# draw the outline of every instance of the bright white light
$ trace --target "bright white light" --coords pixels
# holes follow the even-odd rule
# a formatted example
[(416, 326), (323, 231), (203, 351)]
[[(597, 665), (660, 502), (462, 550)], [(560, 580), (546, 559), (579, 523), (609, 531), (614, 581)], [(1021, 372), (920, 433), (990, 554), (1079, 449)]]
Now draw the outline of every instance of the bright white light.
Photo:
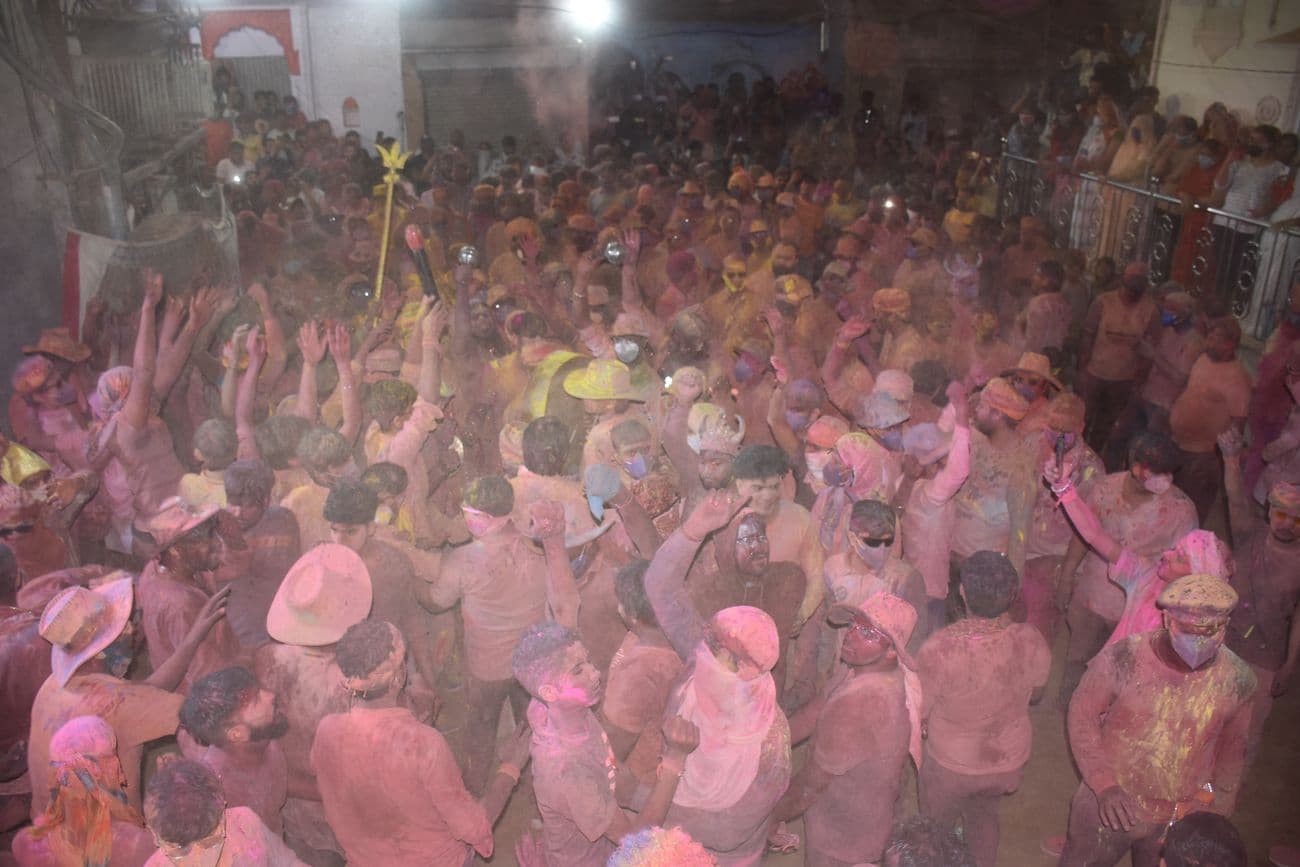
[(587, 32), (593, 32), (605, 27), (610, 24), (614, 16), (614, 9), (612, 0), (568, 0), (567, 6), (571, 17), (578, 28)]

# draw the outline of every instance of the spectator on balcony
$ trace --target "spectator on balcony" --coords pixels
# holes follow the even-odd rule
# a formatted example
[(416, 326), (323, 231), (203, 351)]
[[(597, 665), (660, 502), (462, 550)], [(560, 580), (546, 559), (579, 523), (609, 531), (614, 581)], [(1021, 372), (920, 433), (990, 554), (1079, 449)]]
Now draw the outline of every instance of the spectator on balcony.
[(243, 183), (245, 175), (254, 170), (254, 163), (245, 160), (245, 144), (240, 140), (233, 140), (228, 147), (228, 155), (217, 164), (215, 172), (218, 181), (227, 186), (239, 185)]
[[(1196, 148), (1195, 162), (1182, 176), (1175, 188), (1174, 194), (1181, 200), (1181, 226), (1169, 277), (1189, 288), (1206, 289), (1213, 273), (1213, 248), (1204, 244), (1202, 236), (1210, 215), (1202, 209), (1209, 204), (1214, 194), (1213, 186), (1225, 153), (1223, 145), (1215, 139), (1204, 139)], [(1205, 260), (1198, 264), (1198, 258)]]
[(1220, 168), (1215, 178), (1211, 205), (1235, 216), (1215, 215), (1211, 222), (1221, 266), (1218, 271), (1217, 291), (1224, 300), (1241, 293), (1249, 293), (1253, 285), (1251, 272), (1241, 270), (1247, 253), (1261, 231), (1257, 225), (1241, 221), (1236, 216), (1259, 220), (1267, 217), (1268, 196), (1271, 185), (1287, 173), (1287, 167), (1276, 157), (1275, 148), (1280, 137), (1279, 129), (1270, 125), (1258, 125), (1250, 131), (1244, 152), (1225, 162)]

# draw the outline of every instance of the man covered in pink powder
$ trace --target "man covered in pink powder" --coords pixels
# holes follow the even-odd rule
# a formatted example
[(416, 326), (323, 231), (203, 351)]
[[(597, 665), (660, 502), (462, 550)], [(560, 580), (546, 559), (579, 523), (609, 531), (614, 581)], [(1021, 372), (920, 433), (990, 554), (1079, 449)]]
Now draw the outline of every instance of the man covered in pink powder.
[(1234, 808), (1242, 773), (1256, 678), (1246, 663), (1223, 645), (1227, 624), (1239, 598), (1227, 582), (1210, 575), (1188, 575), (1166, 586), (1156, 601), (1164, 616), (1163, 628), (1133, 635), (1104, 649), (1092, 662), (1069, 706), (1068, 731), (1071, 750), (1083, 778), (1071, 802), (1067, 839), (1060, 863), (1065, 867), (1111, 867), (1131, 850), (1134, 867), (1157, 867), (1165, 828), (1189, 811), (1208, 810), (1230, 816)]
[(969, 615), (930, 636), (918, 655), (925, 743), (918, 784), (921, 812), (945, 824), (960, 824), (978, 867), (994, 867), (999, 837), (998, 809), (1001, 797), (1018, 790), (1030, 753), (1032, 730), (1028, 712), (1030, 702), (1046, 683), (1051, 665), (1051, 650), (1033, 625), (1011, 622), (1009, 610), (1019, 590), (1020, 578), (1006, 556), (994, 551), (978, 551), (965, 560), (960, 569), (960, 594)]

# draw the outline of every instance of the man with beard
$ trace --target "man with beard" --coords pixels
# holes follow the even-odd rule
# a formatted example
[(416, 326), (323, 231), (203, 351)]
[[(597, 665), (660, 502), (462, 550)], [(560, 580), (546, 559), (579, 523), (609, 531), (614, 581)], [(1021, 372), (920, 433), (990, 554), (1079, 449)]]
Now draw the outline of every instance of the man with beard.
[(288, 731), (289, 721), (279, 706), (275, 693), (261, 687), (248, 668), (236, 666), (208, 674), (195, 683), (179, 711), (180, 725), (200, 748), (194, 758), (208, 766), (220, 778), (228, 807), (248, 807), (278, 836), (283, 827), (281, 812), (287, 797), (287, 762), (279, 740)]
[[(148, 531), (160, 551), (145, 567), (139, 579), (139, 603), (142, 625), (151, 665), (156, 669), (175, 653), (213, 597), (211, 572), (221, 565), (216, 529), (217, 508), (211, 507), (193, 512), (178, 498), (174, 498), (149, 522)], [(223, 620), (209, 632), (194, 657), (178, 690), (183, 693), (203, 675), (222, 668), (239, 659), (243, 651), (230, 626)]]

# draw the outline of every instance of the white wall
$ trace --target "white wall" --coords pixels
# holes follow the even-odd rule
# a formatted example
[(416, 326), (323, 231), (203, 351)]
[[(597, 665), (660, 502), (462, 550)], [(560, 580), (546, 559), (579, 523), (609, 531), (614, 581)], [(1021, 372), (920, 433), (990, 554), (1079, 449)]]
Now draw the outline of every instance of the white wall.
[(401, 64), (401, 38), (397, 3), (360, 1), (355, 3), (305, 7), (301, 10), (307, 36), (302, 43), (304, 74), (311, 80), (311, 117), (330, 119), (337, 135), (343, 132), (342, 103), (349, 95), (359, 101), (362, 141), (369, 145), (378, 129), (402, 139), (399, 116), (403, 111)]
[[(1164, 0), (1164, 30), (1156, 54), (1154, 82), (1169, 113), (1189, 114), (1199, 119), (1206, 106), (1221, 100), (1247, 124), (1262, 122), (1256, 116), (1261, 100), (1271, 95), (1280, 105), (1280, 116), (1271, 122), (1285, 131), (1297, 129), (1300, 117), (1300, 45), (1260, 45), (1261, 41), (1300, 28), (1300, 3), (1293, 0), (1238, 0), (1244, 7), (1240, 42), (1214, 61), (1193, 40), (1208, 0)], [(1269, 18), (1276, 12), (1276, 22), (1271, 28)]]

